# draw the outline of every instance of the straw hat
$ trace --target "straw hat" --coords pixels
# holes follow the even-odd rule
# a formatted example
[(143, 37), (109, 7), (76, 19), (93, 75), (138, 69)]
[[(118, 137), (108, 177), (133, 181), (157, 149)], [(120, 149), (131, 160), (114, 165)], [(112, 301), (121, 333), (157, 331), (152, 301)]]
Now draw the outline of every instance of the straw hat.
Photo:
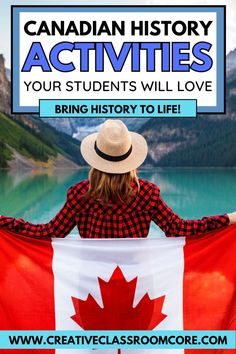
[(127, 127), (122, 121), (109, 119), (104, 122), (98, 133), (91, 134), (84, 138), (81, 143), (81, 153), (86, 162), (91, 166), (101, 171), (108, 173), (120, 174), (128, 172), (137, 168), (143, 163), (147, 155), (148, 149), (146, 141), (143, 136), (137, 133), (128, 131)]

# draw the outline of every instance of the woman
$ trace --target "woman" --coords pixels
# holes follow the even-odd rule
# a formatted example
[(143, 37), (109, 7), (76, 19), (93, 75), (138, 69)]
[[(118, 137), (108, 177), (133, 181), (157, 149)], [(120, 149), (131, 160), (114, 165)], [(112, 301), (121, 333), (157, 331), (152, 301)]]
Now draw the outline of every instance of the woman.
[(99, 132), (88, 136), (81, 142), (81, 152), (85, 160), (92, 168), (89, 174), (89, 180), (84, 180), (69, 188), (66, 201), (63, 207), (55, 217), (48, 224), (33, 224), (20, 219), (2, 216), (0, 218), (0, 226), (27, 236), (40, 237), (64, 237), (77, 225), (81, 238), (128, 238), (147, 237), (151, 219), (165, 232), (166, 236), (187, 236), (207, 232), (236, 222), (236, 212), (215, 216), (205, 217), (200, 220), (183, 220), (169, 208), (161, 198), (159, 188), (154, 184), (145, 180), (137, 178), (136, 170), (143, 162), (147, 155), (147, 143), (141, 135), (129, 131), (121, 120), (107, 120), (102, 126)]

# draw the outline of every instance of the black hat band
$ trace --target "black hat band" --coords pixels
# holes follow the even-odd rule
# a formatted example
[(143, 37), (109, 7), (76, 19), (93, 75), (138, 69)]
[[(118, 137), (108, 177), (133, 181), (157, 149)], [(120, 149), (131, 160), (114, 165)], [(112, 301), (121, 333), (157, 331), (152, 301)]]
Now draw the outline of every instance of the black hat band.
[(97, 146), (97, 144), (95, 140), (94, 148), (97, 154), (98, 155), (102, 158), (108, 161), (118, 162), (121, 161), (125, 160), (131, 153), (132, 151), (132, 144), (129, 149), (126, 153), (122, 155), (116, 156), (109, 155), (101, 151)]

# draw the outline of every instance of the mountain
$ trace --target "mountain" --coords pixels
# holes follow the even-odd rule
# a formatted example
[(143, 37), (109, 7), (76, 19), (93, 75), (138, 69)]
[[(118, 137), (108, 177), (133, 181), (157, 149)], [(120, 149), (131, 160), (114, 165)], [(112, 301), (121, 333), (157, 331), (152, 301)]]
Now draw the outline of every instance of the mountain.
[(14, 119), (10, 116), (0, 112), (0, 167), (23, 168), (21, 167), (32, 168), (78, 168), (78, 165), (84, 164), (79, 149), (79, 142), (67, 135), (57, 131), (43, 122), (38, 122), (35, 118), (31, 118), (28, 125), (23, 121)]
[(8, 79), (7, 80), (6, 72), (5, 63), (3, 55), (0, 55), (0, 110), (3, 112), (10, 113), (10, 106), (11, 102), (10, 95), (10, 83)]
[(220, 120), (211, 119), (207, 116), (200, 116), (196, 119), (185, 118), (165, 119), (165, 121), (159, 119), (155, 119), (145, 125), (139, 132), (147, 139), (149, 147), (149, 153), (152, 160), (151, 164), (155, 166), (170, 167), (229, 167), (236, 166), (236, 141), (235, 137), (236, 129), (236, 119), (218, 119)]
[(236, 49), (232, 50), (227, 56), (226, 65), (227, 74), (231, 72), (231, 70), (236, 69)]
[[(44, 118), (43, 121), (53, 126), (56, 130), (62, 131), (68, 134), (81, 141), (84, 137), (91, 133), (97, 132), (100, 126), (105, 120), (107, 118)], [(140, 129), (142, 125), (143, 125), (149, 120), (146, 118), (119, 118), (127, 125), (130, 130), (136, 131)]]
[(3, 55), (0, 55), (0, 141), (0, 167), (9, 167), (46, 168), (52, 167), (59, 168), (76, 168), (80, 165), (85, 164), (80, 154), (80, 145), (79, 141), (64, 133), (58, 131), (44, 122), (36, 116), (24, 115), (11, 115), (11, 111), (10, 104), (11, 100), (10, 91), (10, 83), (7, 77)]
[(227, 77), (227, 109), (230, 111), (229, 114), (231, 117), (236, 118), (236, 78), (236, 67), (233, 69), (232, 69), (230, 73)]
[(5, 70), (7, 79), (10, 83), (11, 80), (11, 70), (7, 68)]
[(147, 122), (139, 131), (148, 140), (150, 160), (146, 163), (156, 166), (165, 166), (174, 167), (178, 166), (185, 167), (232, 167), (236, 166), (236, 76), (236, 68), (232, 69), (227, 77), (226, 90), (226, 105), (227, 109), (226, 114), (220, 115), (208, 115), (200, 114), (196, 119), (188, 118), (172, 118), (168, 119), (154, 118)]

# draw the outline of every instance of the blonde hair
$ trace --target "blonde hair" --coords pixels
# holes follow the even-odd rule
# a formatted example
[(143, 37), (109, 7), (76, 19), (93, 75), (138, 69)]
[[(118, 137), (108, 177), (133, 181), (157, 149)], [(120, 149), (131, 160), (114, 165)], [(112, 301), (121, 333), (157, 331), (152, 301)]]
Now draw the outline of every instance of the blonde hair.
[(132, 197), (136, 195), (140, 188), (136, 170), (121, 174), (112, 174), (103, 172), (94, 168), (90, 168), (89, 177), (90, 187), (88, 192), (83, 196), (87, 198), (93, 197), (96, 201), (97, 200), (105, 204), (125, 203), (129, 202)]

